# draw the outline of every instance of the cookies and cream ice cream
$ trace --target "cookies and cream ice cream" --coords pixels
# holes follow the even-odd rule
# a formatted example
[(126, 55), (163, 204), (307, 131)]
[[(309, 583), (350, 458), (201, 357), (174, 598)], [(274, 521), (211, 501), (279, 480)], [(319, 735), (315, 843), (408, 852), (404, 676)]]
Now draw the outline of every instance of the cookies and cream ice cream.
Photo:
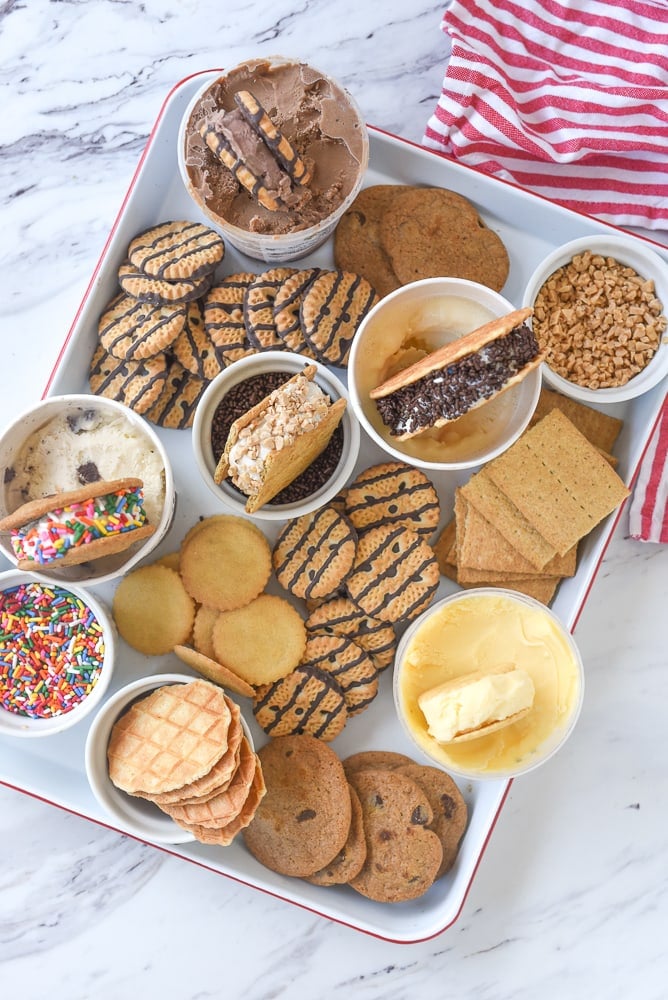
[(183, 135), (184, 164), (190, 190), (212, 218), (216, 217), (245, 231), (272, 234), (290, 233), (312, 227), (329, 217), (357, 189), (368, 157), (368, 140), (363, 120), (348, 93), (335, 80), (304, 63), (275, 58), (248, 60), (221, 76), (200, 95), (191, 111)]
[[(416, 743), (442, 767), (470, 777), (494, 777), (522, 771), (543, 759), (563, 739), (577, 714), (582, 695), (582, 673), (578, 654), (567, 632), (548, 609), (522, 595), (490, 589), (458, 595), (435, 606), (406, 637), (399, 659), (394, 691), (399, 714)], [(476, 737), (458, 741), (457, 735), (478, 727)], [(510, 724), (496, 726), (489, 724), (507, 716), (515, 716)], [(454, 695), (454, 705), (446, 695)]]
[(4, 506), (10, 513), (26, 502), (51, 494), (67, 492), (100, 480), (112, 481), (134, 476), (144, 483), (144, 507), (149, 522), (157, 525), (161, 520), (165, 499), (165, 472), (162, 458), (148, 436), (124, 415), (91, 405), (87, 407), (82, 406), (59, 413), (30, 434), (4, 470)]

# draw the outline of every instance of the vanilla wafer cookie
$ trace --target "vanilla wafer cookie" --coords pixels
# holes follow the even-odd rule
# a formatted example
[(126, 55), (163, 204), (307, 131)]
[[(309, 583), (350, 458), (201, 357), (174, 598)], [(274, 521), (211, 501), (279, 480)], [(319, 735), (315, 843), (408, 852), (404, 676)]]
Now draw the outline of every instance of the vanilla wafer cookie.
[(348, 597), (344, 595), (325, 600), (316, 607), (311, 609), (305, 624), (308, 632), (317, 632), (348, 637), (369, 654), (378, 670), (382, 671), (393, 662), (397, 643), (397, 637), (392, 623), (373, 618), (367, 615)]
[(257, 99), (251, 92), (244, 90), (235, 93), (234, 98), (236, 104), (244, 118), (262, 139), (278, 161), (297, 184), (304, 185), (308, 184), (312, 175), (312, 168), (308, 166), (291, 143), (272, 121), (267, 112)]
[(166, 305), (143, 302), (122, 291), (108, 303), (98, 320), (98, 338), (103, 347), (114, 356), (122, 360), (141, 360), (164, 351), (171, 345), (183, 328), (185, 321), (185, 304)]
[(359, 532), (384, 524), (404, 524), (425, 537), (431, 536), (436, 529), (440, 519), (440, 501), (434, 485), (423, 471), (407, 463), (399, 461), (389, 461), (374, 465), (360, 472), (349, 485), (345, 493), (345, 513)]
[(139, 272), (172, 282), (187, 279), (197, 279), (212, 272), (223, 259), (225, 251), (224, 241), (218, 233), (204, 224), (185, 220), (166, 221), (150, 228), (134, 237), (128, 248), (128, 259)]
[(243, 307), (244, 298), (247, 288), (257, 276), (251, 272), (238, 272), (224, 278), (216, 283), (203, 298), (204, 323), (221, 362), (226, 366), (243, 357), (255, 353), (257, 349), (251, 345), (245, 325)]
[(346, 581), (346, 589), (352, 600), (370, 616), (395, 623), (414, 619), (431, 603), (440, 582), (439, 564), (432, 548), (418, 533), (402, 525), (382, 525), (366, 531), (359, 536), (355, 564)]
[(357, 535), (349, 520), (332, 507), (326, 506), (287, 522), (277, 536), (272, 553), (272, 563), (277, 580), (291, 594), (304, 599), (317, 598), (335, 593), (352, 570), (355, 558)]
[[(259, 204), (270, 211), (277, 211), (284, 207), (282, 200), (270, 192), (266, 187), (263, 182), (237, 154), (228, 140), (221, 132), (217, 131), (213, 123), (205, 121), (200, 124), (199, 129), (201, 136), (210, 150)], [(287, 183), (290, 177), (285, 175)]]
[(294, 273), (295, 269), (286, 267), (276, 267), (265, 271), (256, 276), (246, 290), (243, 305), (243, 313), (246, 330), (251, 345), (260, 351), (285, 349), (285, 345), (278, 333), (274, 316), (274, 303), (277, 292), (283, 282)]
[(362, 320), (379, 298), (369, 281), (356, 273), (335, 270), (328, 270), (314, 279), (303, 298), (300, 310), (300, 319), (303, 333), (306, 341), (321, 360), (336, 366), (347, 366), (351, 344), (358, 327)]
[(158, 304), (179, 304), (189, 302), (204, 295), (213, 284), (213, 273), (209, 273), (197, 278), (186, 278), (170, 281), (145, 273), (138, 269), (130, 261), (123, 261), (118, 270), (118, 282), (122, 290), (133, 297), (143, 301)]
[(150, 794), (166, 792), (196, 780), (209, 771), (225, 752), (230, 721), (230, 711), (222, 689), (202, 679), (183, 684), (179, 683), (162, 685), (147, 696), (134, 703), (115, 723), (111, 732), (107, 753), (110, 780), (119, 788), (131, 794), (138, 791)]
[(378, 672), (369, 654), (351, 639), (345, 636), (315, 632), (308, 635), (301, 666), (306, 666), (326, 671), (337, 681), (344, 695), (348, 716), (359, 714), (371, 704), (378, 692)]
[(100, 343), (95, 350), (89, 368), (89, 383), (91, 391), (95, 394), (121, 402), (139, 414), (145, 413), (158, 398), (167, 377), (168, 365), (166, 356), (162, 352), (145, 359), (133, 361), (114, 357)]
[(273, 306), (274, 321), (277, 333), (288, 349), (309, 358), (315, 358), (314, 351), (304, 338), (300, 320), (300, 308), (304, 295), (315, 278), (322, 272), (321, 268), (314, 267), (299, 270), (285, 279), (276, 291)]
[(300, 664), (285, 676), (269, 684), (258, 687), (253, 705), (253, 714), (259, 726), (272, 738), (289, 735), (308, 734), (328, 743), (341, 733), (347, 722), (348, 712), (344, 694), (335, 677), (326, 671), (317, 669), (307, 664)]

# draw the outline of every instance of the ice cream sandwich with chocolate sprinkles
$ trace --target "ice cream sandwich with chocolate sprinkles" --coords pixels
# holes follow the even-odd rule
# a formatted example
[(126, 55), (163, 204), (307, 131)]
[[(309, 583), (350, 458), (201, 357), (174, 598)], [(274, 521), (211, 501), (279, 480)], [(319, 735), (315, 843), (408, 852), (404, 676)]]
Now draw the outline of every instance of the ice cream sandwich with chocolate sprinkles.
[(371, 390), (370, 395), (375, 401), (382, 420), (397, 440), (412, 438), (426, 430), (443, 426), (482, 405), (522, 380), (542, 362), (543, 356), (533, 333), (526, 323), (533, 310), (527, 307), (493, 320), (470, 333), (446, 344)]

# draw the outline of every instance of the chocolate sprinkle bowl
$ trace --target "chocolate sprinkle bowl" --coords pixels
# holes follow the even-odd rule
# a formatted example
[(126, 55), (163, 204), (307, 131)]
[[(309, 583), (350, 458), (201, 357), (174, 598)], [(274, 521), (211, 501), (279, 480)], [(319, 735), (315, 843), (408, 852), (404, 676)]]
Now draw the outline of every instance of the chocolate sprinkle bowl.
[[(349, 400), (345, 386), (326, 366), (286, 351), (267, 351), (241, 359), (224, 370), (211, 382), (198, 405), (193, 424), (193, 445), (196, 462), (204, 481), (210, 490), (230, 512), (244, 516), (247, 497), (226, 478), (218, 485), (214, 480), (214, 473), (232, 423), (294, 375), (302, 372), (308, 364), (316, 366), (315, 382), (333, 402), (341, 398)], [(357, 460), (360, 443), (360, 429), (349, 404), (326, 449), (296, 478), (271, 501), (256, 511), (252, 516), (265, 520), (281, 520), (297, 517), (321, 507), (334, 498), (349, 480)]]
[[(499, 391), (513, 373), (499, 374), (502, 361), (497, 356), (497, 341), (490, 341), (483, 350), (448, 365), (446, 370), (424, 378), (384, 398), (373, 398), (378, 387), (394, 382), (399, 373), (485, 325), (515, 312), (515, 306), (492, 288), (466, 279), (439, 277), (408, 283), (380, 300), (362, 321), (352, 345), (348, 367), (348, 382), (351, 404), (361, 425), (373, 441), (391, 457), (435, 472), (468, 469), (483, 464), (507, 449), (527, 427), (537, 404), (541, 385), (540, 366), (533, 367), (519, 382)], [(513, 357), (520, 369), (531, 359), (533, 336), (523, 324), (503, 338), (512, 344)], [(430, 426), (437, 405), (430, 395), (438, 396), (438, 413), (448, 421), (441, 426)], [(400, 431), (424, 424), (425, 429), (407, 437)], [(476, 397), (487, 401), (472, 407)], [(446, 399), (451, 409), (442, 409)], [(442, 384), (447, 377), (447, 392)]]

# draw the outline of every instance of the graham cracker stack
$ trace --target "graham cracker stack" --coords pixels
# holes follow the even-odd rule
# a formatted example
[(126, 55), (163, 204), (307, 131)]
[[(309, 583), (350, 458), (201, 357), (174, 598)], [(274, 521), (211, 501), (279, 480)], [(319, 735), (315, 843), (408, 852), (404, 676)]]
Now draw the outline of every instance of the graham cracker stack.
[[(434, 545), (441, 572), (464, 588), (484, 586), (508, 587), (550, 604), (562, 579), (576, 574), (578, 542), (627, 498), (630, 492), (602, 452), (613, 446), (622, 422), (570, 400), (543, 389), (540, 405), (542, 414), (506, 452), (490, 462), (456, 491), (453, 515)], [(579, 430), (566, 411), (579, 423)]]

